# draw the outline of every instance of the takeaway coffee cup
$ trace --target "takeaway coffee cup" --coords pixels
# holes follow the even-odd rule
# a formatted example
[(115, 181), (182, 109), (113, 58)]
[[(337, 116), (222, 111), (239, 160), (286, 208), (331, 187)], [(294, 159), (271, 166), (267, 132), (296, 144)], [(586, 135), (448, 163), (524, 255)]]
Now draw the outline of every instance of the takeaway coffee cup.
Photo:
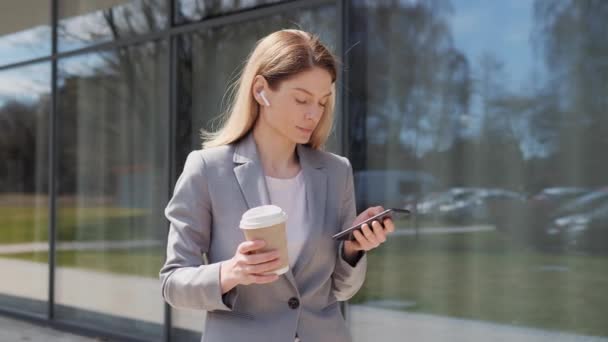
[(240, 223), (240, 227), (248, 241), (261, 239), (267, 243), (263, 248), (253, 253), (261, 253), (273, 250), (278, 250), (280, 254), (279, 259), (281, 262), (277, 269), (265, 274), (275, 274), (279, 275), (283, 274), (289, 270), (289, 265), (287, 245), (286, 230), (287, 214), (279, 206), (273, 205), (262, 205), (248, 210), (243, 214)]

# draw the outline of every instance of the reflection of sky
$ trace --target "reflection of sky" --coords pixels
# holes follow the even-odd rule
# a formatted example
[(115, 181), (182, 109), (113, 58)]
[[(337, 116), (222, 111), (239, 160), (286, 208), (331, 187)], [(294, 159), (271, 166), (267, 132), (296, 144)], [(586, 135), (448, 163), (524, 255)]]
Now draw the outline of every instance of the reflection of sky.
[(477, 65), (481, 56), (486, 53), (490, 53), (504, 64), (504, 73), (507, 77), (501, 80), (509, 91), (518, 91), (522, 85), (530, 81), (529, 76), (534, 69), (537, 69), (543, 65), (535, 65), (532, 47), (530, 41), (533, 24), (532, 10), (533, 0), (500, 1), (468, 0), (454, 0), (453, 5), (454, 12), (448, 19), (454, 41), (455, 47), (464, 53), (472, 65)]
[[(50, 64), (40, 63), (0, 72), (0, 106), (10, 99), (14, 99), (21, 102), (27, 102), (38, 101), (40, 93), (48, 93), (50, 89)], [(41, 57), (49, 56), (51, 52), (51, 31), (49, 26), (41, 26), (7, 35), (0, 36), (0, 66)], [(62, 36), (60, 40), (63, 50), (71, 50), (83, 47), (99, 39), (98, 34), (108, 35), (109, 31), (100, 18), (101, 11), (91, 14), (68, 19), (62, 21), (63, 28), (69, 32), (74, 33), (79, 38)], [(76, 58), (71, 58), (69, 63), (60, 62), (61, 72), (85, 76), (98, 73), (106, 63), (102, 57), (105, 52), (87, 54)]]
[(21, 61), (50, 55), (51, 51), (51, 31), (50, 26), (40, 26), (28, 30), (10, 34), (8, 35), (0, 36), (0, 65), (4, 65), (14, 63)]
[[(113, 34), (103, 15), (102, 10), (83, 15), (61, 19), (59, 23), (58, 34), (59, 51), (67, 51), (85, 47), (94, 43), (100, 43), (113, 39)], [(51, 26), (47, 25), (32, 28), (22, 31), (0, 36), (0, 65), (4, 65), (28, 60), (36, 58), (49, 56), (51, 52)], [(141, 2), (136, 2), (112, 7), (115, 14), (114, 18), (116, 25), (119, 29), (119, 34), (125, 35), (123, 31), (133, 30), (138, 34), (147, 33), (150, 29), (146, 18), (142, 15), (128, 15), (124, 13), (141, 13)], [(165, 27), (166, 23), (166, 14), (155, 4), (154, 19), (156, 24)]]
[[(16, 100), (25, 103), (31, 103), (39, 100), (40, 95), (49, 94), (51, 85), (50, 76), (51, 70), (49, 61), (36, 64), (0, 71), (0, 106), (10, 100)], [(103, 73), (107, 64), (107, 58), (112, 58), (112, 52), (96, 52), (60, 60), (59, 66), (59, 86), (62, 86), (62, 76), (75, 75), (84, 77)]]
[[(39, 100), (39, 96), (50, 92), (51, 83), (50, 78), (50, 62), (44, 62), (36, 64), (0, 71), (0, 106), (12, 99), (22, 102), (33, 102)], [(112, 58), (113, 52), (96, 52), (60, 60), (59, 66), (59, 86), (61, 87), (62, 75), (77, 75), (85, 77), (91, 75), (103, 73), (107, 62), (107, 58)]]

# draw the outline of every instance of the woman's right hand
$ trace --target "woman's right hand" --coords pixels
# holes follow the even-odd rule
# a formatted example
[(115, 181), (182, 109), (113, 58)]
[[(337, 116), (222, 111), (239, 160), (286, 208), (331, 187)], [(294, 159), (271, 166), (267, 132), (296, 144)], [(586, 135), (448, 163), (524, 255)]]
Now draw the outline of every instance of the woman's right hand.
[(279, 250), (274, 250), (257, 254), (251, 254), (251, 253), (263, 248), (266, 244), (264, 240), (255, 240), (253, 241), (245, 241), (239, 245), (233, 258), (222, 262), (220, 269), (220, 282), (223, 294), (229, 291), (237, 285), (262, 284), (274, 282), (280, 277), (276, 274), (266, 275), (261, 274), (278, 268), (282, 262), (279, 259)]

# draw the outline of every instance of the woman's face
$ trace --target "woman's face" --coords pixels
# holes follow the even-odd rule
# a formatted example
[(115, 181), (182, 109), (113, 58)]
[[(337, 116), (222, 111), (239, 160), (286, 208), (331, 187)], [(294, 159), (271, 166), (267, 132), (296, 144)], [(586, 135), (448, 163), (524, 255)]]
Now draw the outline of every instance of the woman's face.
[[(306, 144), (310, 139), (313, 131), (321, 119), (331, 94), (332, 88), (332, 82), (331, 75), (323, 69), (316, 67), (309, 70), (299, 73), (282, 82), (276, 91), (271, 90), (265, 80), (259, 76), (254, 87), (254, 96), (260, 105), (260, 119), (270, 127), (293, 143)], [(266, 106), (258, 91), (263, 89), (270, 106)]]

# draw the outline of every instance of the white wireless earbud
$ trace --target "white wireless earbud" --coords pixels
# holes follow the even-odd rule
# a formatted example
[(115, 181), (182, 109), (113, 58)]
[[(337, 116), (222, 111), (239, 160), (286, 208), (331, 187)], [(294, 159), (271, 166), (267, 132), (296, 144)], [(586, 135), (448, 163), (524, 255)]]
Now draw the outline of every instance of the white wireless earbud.
[(265, 96), (263, 89), (259, 94), (262, 98), (266, 106), (270, 106), (270, 104), (266, 97)]

